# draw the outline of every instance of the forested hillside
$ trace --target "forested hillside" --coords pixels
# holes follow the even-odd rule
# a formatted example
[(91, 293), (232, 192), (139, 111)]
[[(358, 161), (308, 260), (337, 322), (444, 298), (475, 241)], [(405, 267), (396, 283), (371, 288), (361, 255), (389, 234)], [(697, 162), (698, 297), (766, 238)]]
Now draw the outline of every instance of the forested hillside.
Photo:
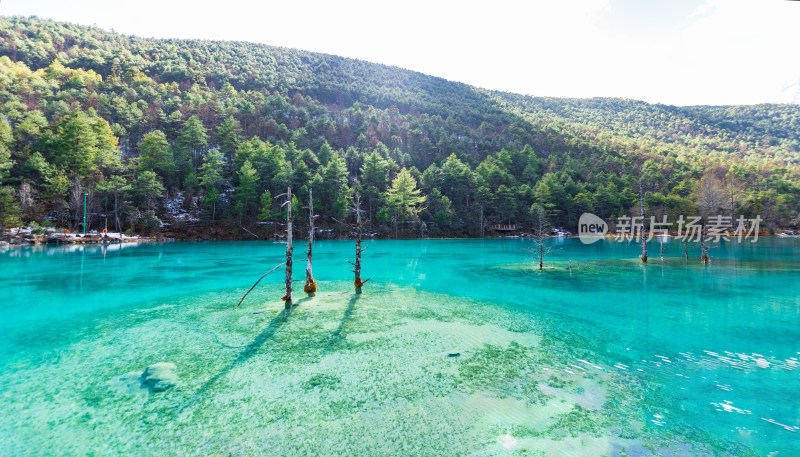
[(356, 179), (373, 231), (408, 235), (463, 236), (480, 234), (481, 222), (528, 225), (532, 204), (543, 205), (554, 225), (573, 230), (583, 211), (610, 218), (628, 213), (638, 201), (641, 183), (650, 214), (693, 215), (699, 211), (763, 217), (772, 228), (797, 225), (800, 212), (800, 107), (792, 105), (716, 107), (674, 107), (620, 99), (572, 99), (540, 98), (489, 91), (402, 69), (334, 56), (249, 43), (136, 38), (88, 27), (31, 18), (0, 18), (0, 229), (22, 223), (52, 224), (77, 229), (82, 219), (83, 193), (88, 193), (90, 229), (107, 226), (149, 234), (167, 222), (173, 231), (200, 226), (210, 236), (251, 238), (246, 229), (260, 235), (270, 232), (280, 204), (272, 197), (292, 186), (301, 215), (311, 187), (321, 225), (342, 230), (334, 220), (345, 218)]

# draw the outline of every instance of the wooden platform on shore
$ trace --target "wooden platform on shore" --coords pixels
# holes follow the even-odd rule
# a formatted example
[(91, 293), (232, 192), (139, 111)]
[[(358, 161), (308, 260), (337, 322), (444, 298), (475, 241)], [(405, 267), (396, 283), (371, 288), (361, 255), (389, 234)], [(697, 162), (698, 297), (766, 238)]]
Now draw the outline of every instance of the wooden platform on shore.
[(491, 229), (497, 231), (506, 232), (517, 231), (518, 229), (516, 225), (507, 225), (498, 224), (488, 227)]

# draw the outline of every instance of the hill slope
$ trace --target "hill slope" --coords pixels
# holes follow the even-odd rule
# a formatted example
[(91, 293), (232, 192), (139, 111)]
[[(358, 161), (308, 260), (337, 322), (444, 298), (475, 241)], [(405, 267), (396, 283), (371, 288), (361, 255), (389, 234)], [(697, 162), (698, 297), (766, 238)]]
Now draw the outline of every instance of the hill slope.
[[(464, 235), (480, 233), (480, 221), (526, 224), (533, 204), (545, 206), (554, 224), (572, 228), (584, 210), (611, 218), (626, 213), (637, 202), (639, 180), (645, 188), (650, 213), (674, 216), (696, 212), (698, 200), (713, 192), (714, 212), (763, 216), (775, 227), (797, 223), (800, 146), (800, 106), (780, 105), (725, 107), (674, 107), (620, 99), (555, 99), (488, 91), (402, 69), (334, 56), (249, 43), (190, 40), (158, 40), (124, 36), (95, 28), (36, 19), (0, 18), (0, 147), (0, 177), (7, 186), (0, 194), (2, 223), (48, 219), (76, 227), (82, 192), (90, 193), (91, 226), (98, 226), (102, 214), (126, 228), (148, 231), (158, 226), (158, 218), (175, 224), (198, 217), (227, 236), (249, 236), (238, 229), (273, 219), (278, 206), (270, 198), (291, 185), (301, 202), (313, 186), (316, 206), (324, 224), (345, 216), (353, 178), (358, 178), (373, 227), (386, 231), (392, 225), (419, 234), (418, 217), (431, 235)], [(426, 203), (417, 205), (403, 189), (420, 186)]]

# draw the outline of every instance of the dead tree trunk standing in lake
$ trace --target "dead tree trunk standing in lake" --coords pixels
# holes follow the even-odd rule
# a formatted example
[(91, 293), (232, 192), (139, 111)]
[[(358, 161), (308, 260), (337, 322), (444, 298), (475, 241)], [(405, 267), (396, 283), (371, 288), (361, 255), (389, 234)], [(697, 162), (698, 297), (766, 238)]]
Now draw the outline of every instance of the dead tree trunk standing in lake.
[(541, 272), (543, 268), (543, 258), (550, 252), (550, 248), (545, 248), (544, 244), (546, 239), (547, 232), (549, 229), (549, 223), (546, 216), (546, 212), (543, 206), (539, 204), (534, 204), (531, 208), (534, 226), (533, 229), (533, 237), (534, 247), (531, 251), (537, 256), (538, 262), (538, 268)]
[(355, 197), (353, 209), (355, 213), (356, 221), (355, 227), (356, 229), (356, 253), (355, 262), (350, 262), (354, 267), (353, 271), (355, 275), (354, 284), (356, 294), (360, 294), (363, 286), (369, 279), (362, 281), (361, 274), (361, 254), (366, 248), (361, 248), (362, 236), (362, 224), (360, 202), (360, 193), (358, 190), (358, 182), (355, 182)]
[(700, 240), (701, 254), (701, 262), (704, 264), (709, 264), (708, 249), (706, 242), (706, 225), (705, 216), (702, 216), (701, 219)]
[(285, 268), (286, 274), (285, 284), (286, 292), (283, 298), (286, 310), (290, 310), (292, 307), (292, 255), (293, 248), (292, 243), (292, 192), (290, 186), (287, 191), (287, 201), (282, 204), (287, 207), (287, 230), (286, 232), (287, 236), (286, 243), (287, 243)]
[(354, 268), (354, 285), (356, 294), (360, 294), (363, 286), (370, 279), (362, 280), (361, 275), (361, 253), (367, 249), (367, 247), (361, 248), (363, 223), (362, 216), (363, 211), (360, 207), (361, 199), (361, 195), (358, 189), (359, 185), (358, 181), (354, 180), (353, 188), (354, 202), (349, 211), (355, 213), (355, 224), (350, 224), (334, 219), (338, 222), (348, 227), (354, 228), (356, 233), (356, 251), (355, 262), (348, 261)]
[[(292, 203), (292, 196), (291, 187), (289, 187), (286, 194), (288, 200), (282, 206), (287, 206), (287, 240), (286, 261), (276, 266), (259, 278), (255, 283), (242, 297), (234, 309), (238, 308), (253, 289), (268, 275), (285, 264), (286, 278), (285, 284), (286, 288), (286, 292), (282, 299), (285, 301), (285, 310), (291, 310), (292, 306), (292, 299), (291, 295), (292, 289)], [(284, 195), (278, 195), (276, 199)], [(309, 263), (310, 261), (310, 253), (309, 255)]]
[(309, 226), (308, 245), (307, 256), (306, 277), (306, 281), (303, 288), (304, 292), (311, 296), (317, 291), (317, 283), (314, 278), (312, 272), (312, 252), (315, 228), (314, 225), (314, 219), (315, 217), (313, 207), (313, 189), (309, 189), (309, 204), (308, 208), (309, 212)]
[(645, 235), (645, 227), (644, 194), (643, 187), (640, 181), (639, 185), (640, 197), (640, 214), (641, 218), (640, 225), (640, 231), (642, 252), (641, 257), (642, 262), (647, 263), (648, 258), (647, 249), (647, 238)]
[(717, 177), (712, 174), (710, 174), (703, 177), (698, 184), (697, 197), (698, 207), (701, 219), (700, 237), (701, 253), (701, 261), (704, 265), (709, 263), (708, 250), (706, 243), (707, 231), (706, 222), (706, 218), (712, 215), (723, 207), (725, 203), (724, 190), (722, 190), (722, 185)]

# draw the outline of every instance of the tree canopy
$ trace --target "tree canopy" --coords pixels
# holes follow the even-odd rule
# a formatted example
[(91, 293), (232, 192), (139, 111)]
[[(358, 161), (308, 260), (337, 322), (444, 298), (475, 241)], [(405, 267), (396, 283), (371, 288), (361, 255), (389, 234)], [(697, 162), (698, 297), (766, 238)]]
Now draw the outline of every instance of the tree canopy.
[[(0, 180), (7, 221), (56, 220), (75, 227), (79, 223), (72, 196), (90, 190), (90, 214), (107, 214), (113, 196), (114, 214), (136, 225), (138, 220), (180, 222), (179, 215), (188, 213), (207, 223), (254, 228), (272, 218), (278, 207), (265, 196), (280, 195), (290, 184), (302, 202), (314, 188), (314, 206), (323, 226), (344, 215), (352, 197), (349, 183), (357, 178), (370, 224), (378, 231), (393, 220), (426, 224), (432, 233), (454, 236), (476, 235), (484, 222), (531, 225), (531, 205), (540, 205), (552, 226), (573, 229), (581, 213), (591, 211), (606, 219), (628, 214), (638, 203), (638, 182), (643, 184), (649, 213), (674, 215), (699, 211), (704, 197), (713, 193), (726, 203), (717, 210), (751, 217), (758, 213), (774, 227), (796, 225), (800, 212), (800, 106), (768, 105), (721, 107), (677, 107), (611, 98), (573, 99), (535, 97), (486, 90), (398, 68), (334, 56), (242, 42), (147, 39), (116, 34), (101, 29), (32, 18), (0, 17)], [(411, 233), (419, 233), (410, 224), (400, 224)]]

